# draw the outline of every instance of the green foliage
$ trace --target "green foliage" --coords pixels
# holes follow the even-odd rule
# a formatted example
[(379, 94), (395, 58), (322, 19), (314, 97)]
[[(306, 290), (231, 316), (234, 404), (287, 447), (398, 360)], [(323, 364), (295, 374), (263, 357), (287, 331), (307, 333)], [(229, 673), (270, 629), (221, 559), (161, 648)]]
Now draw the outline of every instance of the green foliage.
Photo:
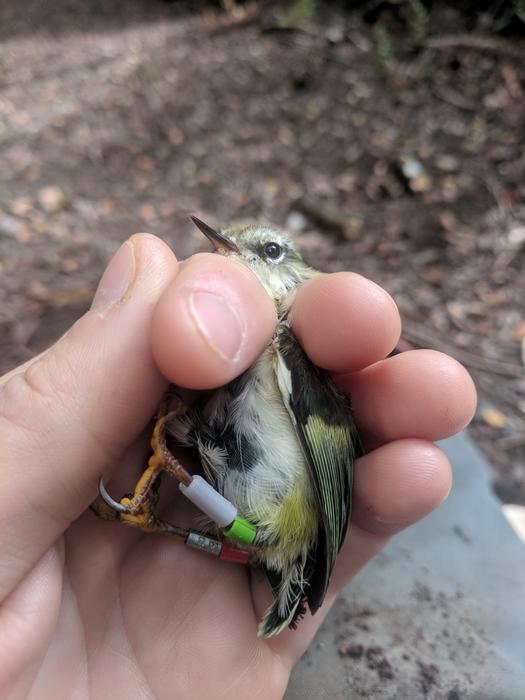
[(373, 39), (374, 37), (373, 52), (375, 57), (380, 67), (386, 72), (388, 72), (394, 60), (394, 48), (391, 36), (388, 30), (386, 23), (382, 21), (378, 21), (373, 27)]
[(423, 0), (407, 0), (410, 7), (410, 14), (409, 21), (411, 32), (416, 43), (420, 43), (427, 37), (429, 26), (429, 15), (422, 1)]
[(317, 4), (317, 0), (295, 0), (286, 15), (286, 25), (293, 26), (311, 20), (315, 15)]
[(514, 6), (514, 13), (516, 17), (520, 20), (525, 23), (525, 0), (514, 0), (513, 4)]
[[(430, 35), (478, 32), (483, 35), (504, 32), (508, 35), (522, 36), (525, 22), (525, 0), (372, 0), (363, 5), (363, 16), (372, 24), (373, 44), (373, 52), (378, 64), (385, 73), (389, 73), (404, 60), (411, 60), (417, 51), (424, 47), (427, 40)], [(349, 9), (356, 9), (355, 4), (348, 3)]]

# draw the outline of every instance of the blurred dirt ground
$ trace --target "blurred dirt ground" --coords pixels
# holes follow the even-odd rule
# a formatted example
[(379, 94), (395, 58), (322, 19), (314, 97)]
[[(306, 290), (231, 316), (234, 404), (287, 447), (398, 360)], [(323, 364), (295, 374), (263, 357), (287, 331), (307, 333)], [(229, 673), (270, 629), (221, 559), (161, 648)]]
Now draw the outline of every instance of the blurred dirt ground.
[(290, 228), (309, 261), (324, 270), (353, 269), (387, 287), (402, 310), (405, 340), (415, 347), (432, 347), (453, 354), (471, 370), (480, 392), (479, 410), (470, 432), (493, 464), (496, 490), (506, 502), (525, 503), (525, 98), (524, 37), (487, 36), (483, 26), (463, 26), (461, 16), (448, 8), (416, 42), (397, 15), (387, 32), (377, 18), (378, 1), (374, 16), (325, 4), (315, 22), (284, 30), (275, 12), (227, 14), (210, 3), (37, 1), (22, 3), (9, 0), (0, 7), (0, 368), (4, 372), (48, 345), (88, 306), (104, 264), (120, 242), (137, 229), (154, 232), (169, 242), (181, 258), (204, 246), (200, 237), (187, 218), (191, 212), (218, 226), (253, 216)]

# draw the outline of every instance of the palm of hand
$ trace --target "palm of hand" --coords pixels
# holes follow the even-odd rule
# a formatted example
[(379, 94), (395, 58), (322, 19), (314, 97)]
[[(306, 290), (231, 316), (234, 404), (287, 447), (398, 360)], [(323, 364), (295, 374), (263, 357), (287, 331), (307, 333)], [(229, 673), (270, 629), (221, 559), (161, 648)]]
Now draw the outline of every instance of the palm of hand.
[(283, 643), (280, 639), (264, 640), (256, 636), (260, 610), (256, 611), (250, 574), (244, 566), (229, 565), (184, 547), (167, 536), (147, 535), (131, 529), (96, 521), (92, 513), (85, 513), (65, 536), (65, 560), (63, 574), (57, 564), (48, 585), (62, 588), (61, 620), (52, 639), (52, 652), (48, 654), (40, 672), (39, 697), (46, 697), (47, 683), (51, 694), (59, 674), (64, 697), (129, 697), (132, 686), (140, 697), (220, 697), (225, 696), (253, 697), (254, 689), (264, 688), (264, 698), (282, 698), (292, 661), (281, 655)]

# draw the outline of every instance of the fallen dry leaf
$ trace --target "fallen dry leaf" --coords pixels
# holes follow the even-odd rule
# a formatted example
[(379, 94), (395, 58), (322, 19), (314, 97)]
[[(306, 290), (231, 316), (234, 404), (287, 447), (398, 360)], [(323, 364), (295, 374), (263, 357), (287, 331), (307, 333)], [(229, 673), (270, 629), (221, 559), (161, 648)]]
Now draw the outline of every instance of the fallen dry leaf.
[(488, 408), (482, 412), (482, 417), (486, 424), (495, 429), (501, 429), (506, 425), (507, 421), (507, 417), (500, 411), (496, 409)]

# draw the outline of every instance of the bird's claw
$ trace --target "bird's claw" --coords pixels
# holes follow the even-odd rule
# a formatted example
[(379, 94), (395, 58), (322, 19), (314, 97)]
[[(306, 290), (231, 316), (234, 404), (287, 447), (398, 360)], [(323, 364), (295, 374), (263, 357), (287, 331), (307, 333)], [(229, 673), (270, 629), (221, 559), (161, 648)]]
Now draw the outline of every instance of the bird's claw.
[(102, 476), (99, 481), (98, 488), (100, 497), (108, 507), (115, 511), (119, 513), (127, 513), (129, 512), (128, 508), (121, 503), (114, 500), (109, 494), (105, 487)]

